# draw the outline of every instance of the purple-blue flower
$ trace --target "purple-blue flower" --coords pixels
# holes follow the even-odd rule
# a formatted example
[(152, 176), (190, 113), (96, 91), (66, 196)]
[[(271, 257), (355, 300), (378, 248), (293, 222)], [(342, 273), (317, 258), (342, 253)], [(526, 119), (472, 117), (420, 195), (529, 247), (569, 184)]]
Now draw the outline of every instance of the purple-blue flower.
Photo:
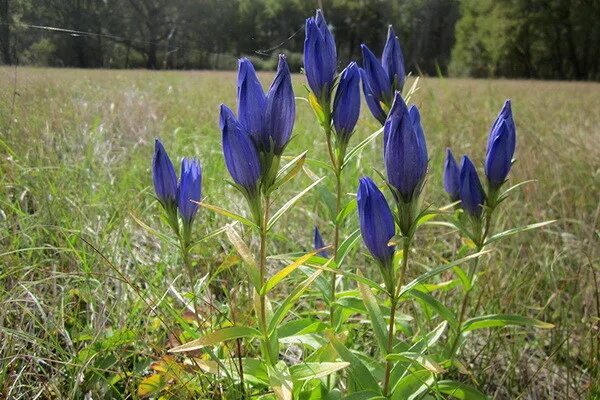
[(155, 139), (155, 150), (152, 165), (153, 182), (156, 196), (166, 209), (172, 207), (176, 204), (177, 192), (177, 177), (172, 163), (167, 153), (159, 139)]
[(361, 47), (363, 58), (363, 69), (365, 72), (366, 81), (369, 86), (369, 92), (373, 94), (379, 101), (389, 106), (393, 99), (394, 92), (388, 75), (381, 63), (369, 48), (363, 43)]
[(291, 82), (291, 75), (285, 57), (280, 55), (276, 76), (268, 91), (265, 95), (252, 64), (248, 59), (241, 59), (239, 63), (238, 82), (238, 108), (239, 122), (254, 141), (259, 151), (271, 154), (281, 155), (290, 138), (295, 117), (295, 100)]
[(360, 95), (360, 73), (356, 62), (351, 62), (341, 74), (338, 86), (336, 92), (333, 104), (333, 125), (338, 136), (342, 141), (347, 142), (353, 132), (359, 117), (361, 100)]
[(222, 143), (224, 156), (226, 165), (229, 172), (235, 182), (246, 190), (250, 194), (256, 194), (261, 174), (259, 155), (255, 145), (243, 126), (238, 122), (230, 109), (226, 105), (221, 105), (220, 114), (220, 126), (222, 133)]
[(387, 73), (389, 81), (392, 85), (394, 90), (401, 91), (404, 85), (405, 79), (405, 73), (404, 60), (400, 45), (399, 40), (394, 31), (392, 25), (389, 25), (386, 43), (383, 51), (381, 60), (383, 68)]
[(460, 169), (457, 164), (455, 159), (450, 149), (447, 147), (446, 153), (446, 157), (444, 165), (444, 169), (443, 180), (444, 188), (447, 193), (452, 201), (457, 201), (460, 197)]
[(497, 129), (503, 121), (507, 124), (508, 138), (508, 142), (507, 146), (512, 157), (514, 154), (516, 146), (516, 129), (512, 113), (511, 100), (507, 99), (492, 126), (490, 130), (490, 134), (488, 138), (488, 142), (487, 151), (490, 149), (494, 139), (498, 135), (499, 131)]
[(305, 26), (304, 57), (304, 68), (309, 86), (317, 99), (328, 99), (332, 89), (337, 65), (337, 55), (334, 38), (326, 23), (325, 19), (321, 10), (317, 10), (315, 17), (307, 18)]
[(471, 215), (477, 217), (481, 216), (485, 199), (485, 194), (476, 170), (470, 159), (465, 155), (463, 157), (460, 175), (460, 189), (459, 191), (462, 208)]
[(361, 68), (360, 71), (363, 91), (365, 96), (366, 103), (373, 116), (383, 125), (386, 119), (386, 113), (383, 109), (380, 101), (373, 93), (370, 86), (365, 70)]
[(385, 266), (390, 266), (393, 258), (394, 251), (394, 247), (388, 245), (389, 241), (395, 236), (395, 225), (393, 216), (388, 204), (383, 194), (375, 184), (369, 177), (364, 177), (360, 179), (357, 194), (357, 199), (360, 228), (364, 243), (374, 258), (378, 260)]
[(201, 188), (202, 180), (201, 167), (199, 161), (194, 158), (183, 158), (181, 165), (181, 172), (177, 196), (177, 201), (179, 213), (183, 221), (188, 225), (192, 222), (194, 217), (198, 210), (198, 203), (201, 199)]
[[(325, 244), (323, 240), (319, 230), (317, 226), (315, 226), (314, 229), (314, 249), (316, 250), (321, 249), (325, 247)], [(329, 256), (328, 252), (325, 250), (323, 250), (318, 253), (321, 257), (328, 258)]]
[(488, 144), (484, 166), (486, 175), (492, 188), (497, 188), (503, 184), (511, 168), (513, 158), (516, 145), (516, 131), (511, 109), (511, 101), (507, 100), (494, 123), (491, 129), (488, 139)]
[(396, 93), (395, 100), (384, 126), (384, 160), (389, 184), (395, 189), (396, 200), (401, 200), (406, 203), (413, 201), (419, 193), (427, 171), (428, 155), (424, 136), (417, 107), (411, 107), (412, 113), (407, 108), (398, 91)]

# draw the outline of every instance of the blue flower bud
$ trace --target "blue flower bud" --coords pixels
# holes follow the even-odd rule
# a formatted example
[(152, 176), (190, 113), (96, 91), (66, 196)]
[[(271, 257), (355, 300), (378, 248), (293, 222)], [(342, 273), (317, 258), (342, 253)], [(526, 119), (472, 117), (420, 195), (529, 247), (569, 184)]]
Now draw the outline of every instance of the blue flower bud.
[(328, 97), (333, 87), (333, 83), (337, 64), (337, 56), (335, 44), (333, 36), (328, 27), (321, 10), (317, 10), (315, 17), (307, 18), (305, 26), (304, 57), (304, 68), (310, 88), (316, 97), (321, 100), (324, 96)]
[(516, 129), (512, 113), (511, 102), (510, 98), (504, 102), (503, 108), (502, 108), (493, 124), (488, 138), (488, 142), (487, 151), (490, 149), (494, 139), (499, 133), (498, 128), (502, 121), (505, 121), (507, 128), (509, 134), (507, 147), (512, 158), (514, 154), (516, 145)]
[(401, 91), (404, 85), (405, 79), (405, 72), (403, 55), (401, 50), (399, 41), (395, 34), (392, 26), (390, 25), (388, 29), (388, 33), (386, 42), (382, 56), (382, 64), (384, 69), (388, 76), (389, 81), (392, 85), (394, 90), (398, 90)]
[(461, 205), (464, 210), (471, 215), (477, 217), (481, 216), (485, 199), (485, 194), (476, 170), (470, 159), (466, 155), (463, 156), (462, 165), (460, 173), (460, 195)]
[(277, 72), (274, 80), (266, 96), (266, 102), (263, 139), (261, 140), (262, 146), (269, 146), (265, 148), (270, 150), (270, 145), (274, 146), (273, 152), (277, 155), (281, 155), (290, 138), (294, 123), (295, 115), (295, 99), (291, 81), (291, 75), (284, 55), (280, 55)]
[(181, 173), (177, 196), (178, 209), (181, 217), (185, 224), (191, 224), (198, 209), (198, 203), (201, 199), (201, 184), (202, 180), (201, 167), (198, 160), (191, 158), (183, 158), (181, 165)]
[(242, 125), (238, 122), (230, 109), (226, 105), (221, 105), (220, 116), (220, 127), (222, 131), (222, 143), (225, 162), (228, 170), (234, 181), (245, 189), (250, 194), (256, 193), (257, 190), (261, 172), (258, 152), (250, 137)]
[(428, 162), (426, 144), (419, 118), (418, 110), (414, 109), (412, 118), (400, 94), (396, 92), (394, 103), (384, 126), (384, 160), (389, 184), (396, 190), (395, 196), (397, 201), (401, 200), (406, 203), (410, 202), (418, 196), (427, 171)]
[(361, 100), (360, 95), (360, 72), (355, 62), (351, 62), (341, 74), (338, 86), (336, 92), (333, 104), (333, 124), (337, 134), (344, 142), (347, 142), (353, 132), (359, 117)]
[(501, 186), (504, 182), (511, 168), (512, 156), (509, 129), (505, 119), (495, 129), (494, 138), (489, 149), (488, 149), (484, 165), (485, 169), (485, 173), (492, 187), (496, 188)]
[(165, 208), (173, 207), (176, 203), (177, 191), (177, 177), (172, 163), (168, 155), (161, 142), (157, 138), (155, 141), (155, 151), (152, 163), (152, 168), (153, 182), (156, 195), (159, 200)]
[(395, 227), (393, 215), (383, 194), (375, 184), (369, 177), (364, 177), (360, 179), (357, 194), (357, 199), (360, 228), (364, 243), (374, 258), (378, 260), (385, 266), (390, 266), (393, 258), (394, 251), (394, 247), (388, 245), (389, 241), (395, 236)]
[(364, 69), (361, 68), (360, 71), (363, 90), (366, 102), (369, 109), (374, 117), (383, 125), (386, 119), (386, 113), (383, 109), (379, 100), (373, 93), (368, 81), (368, 78)]
[(264, 129), (264, 113), (266, 102), (266, 98), (262, 87), (251, 61), (246, 58), (239, 59), (239, 66), (237, 87), (238, 93), (238, 111), (239, 121), (249, 134), (253, 137), (255, 141), (258, 141)]
[[(315, 226), (314, 229), (314, 248), (315, 250), (320, 249), (325, 247), (325, 245), (321, 235), (317, 226)], [(318, 253), (321, 257), (328, 258), (329, 256), (327, 251), (323, 250)]]
[(453, 202), (459, 200), (460, 196), (460, 170), (450, 149), (447, 147), (446, 153), (446, 157), (444, 165), (444, 169), (443, 182), (445, 191), (447, 192)]
[(363, 58), (363, 68), (372, 93), (379, 101), (387, 105), (388, 105), (392, 102), (393, 94), (393, 90), (388, 75), (384, 69), (380, 62), (366, 45), (362, 43), (361, 47)]

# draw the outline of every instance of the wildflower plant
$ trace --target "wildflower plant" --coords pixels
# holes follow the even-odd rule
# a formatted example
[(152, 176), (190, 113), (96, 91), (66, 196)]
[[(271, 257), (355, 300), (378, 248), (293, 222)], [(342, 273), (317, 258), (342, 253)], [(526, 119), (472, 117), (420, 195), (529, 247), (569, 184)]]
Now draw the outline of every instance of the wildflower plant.
[[(201, 200), (201, 170), (198, 160), (183, 158), (179, 182), (165, 148), (157, 140), (152, 170), (156, 196), (164, 211), (164, 219), (178, 238), (189, 276), (194, 280), (188, 250), (195, 243), (192, 225), (200, 206), (234, 221), (205, 237), (224, 232), (242, 260), (254, 312), (244, 323), (236, 323), (230, 305), (214, 306), (225, 317), (212, 319), (207, 329), (202, 328), (170, 350), (206, 375), (213, 392), (202, 392), (205, 397), (247, 398), (278, 399), (379, 399), (432, 398), (486, 399), (475, 383), (456, 379), (458, 371), (469, 370), (461, 361), (461, 350), (472, 330), (516, 325), (548, 328), (552, 325), (524, 316), (502, 314), (471, 316), (470, 298), (477, 287), (480, 260), (490, 257), (488, 249), (496, 241), (519, 232), (543, 226), (549, 221), (494, 233), (494, 212), (520, 184), (504, 190), (513, 162), (516, 145), (516, 127), (508, 100), (490, 129), (484, 164), (485, 178), (480, 180), (477, 165), (464, 155), (459, 166), (450, 149), (446, 150), (442, 183), (452, 203), (436, 210), (425, 198), (430, 163), (426, 137), (419, 108), (408, 101), (416, 85), (404, 97), (401, 92), (407, 80), (399, 40), (390, 26), (381, 61), (363, 44), (363, 67), (352, 62), (338, 75), (335, 39), (320, 10), (305, 22), (304, 69), (309, 88), (308, 101), (323, 131), (330, 162), (312, 161), (335, 176), (335, 211), (330, 220), (334, 228), (333, 240), (325, 240), (315, 225), (312, 251), (287, 254), (267, 254), (277, 221), (323, 179), (310, 172), (313, 182), (286, 201), (275, 212), (278, 190), (306, 167), (306, 151), (292, 158), (284, 154), (292, 135), (297, 105), (285, 56), (280, 56), (276, 74), (266, 94), (249, 59), (238, 61), (237, 114), (224, 104), (218, 110), (224, 162), (231, 178), (230, 184), (247, 204), (247, 215), (241, 215)], [(413, 257), (427, 244), (414, 240), (419, 231), (432, 225), (457, 230), (465, 243), (448, 262), (422, 270)], [(342, 175), (350, 160), (383, 132), (382, 162), (386, 170), (371, 179), (372, 168), (362, 172), (355, 198), (344, 198)], [(349, 149), (360, 115), (360, 80), (369, 109), (383, 127)], [(369, 254), (366, 265), (359, 264), (352, 251), (361, 239)], [(360, 340), (356, 327), (366, 327), (375, 345)], [(357, 223), (359, 228), (342, 239), (344, 224)], [(457, 296), (440, 299), (439, 292), (457, 289)], [(239, 225), (255, 240), (243, 239)], [(287, 352), (300, 352), (300, 358), (287, 358)], [(321, 304), (327, 305), (327, 313), (316, 309)]]

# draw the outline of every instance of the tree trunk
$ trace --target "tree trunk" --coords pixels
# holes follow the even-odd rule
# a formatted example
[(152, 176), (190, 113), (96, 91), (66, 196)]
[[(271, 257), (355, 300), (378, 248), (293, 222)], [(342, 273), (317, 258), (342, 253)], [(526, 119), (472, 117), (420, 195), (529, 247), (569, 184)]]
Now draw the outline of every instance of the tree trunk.
[(10, 49), (10, 27), (11, 21), (9, 9), (9, 0), (0, 0), (0, 52), (2, 59), (5, 64), (12, 64), (12, 59)]

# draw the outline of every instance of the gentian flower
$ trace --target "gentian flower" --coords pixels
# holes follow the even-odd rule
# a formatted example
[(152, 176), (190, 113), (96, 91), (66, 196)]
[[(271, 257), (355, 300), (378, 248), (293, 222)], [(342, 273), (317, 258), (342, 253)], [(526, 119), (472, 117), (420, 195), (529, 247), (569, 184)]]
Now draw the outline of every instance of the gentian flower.
[(201, 188), (202, 176), (200, 163), (195, 158), (183, 158), (181, 165), (181, 173), (177, 196), (178, 210), (183, 222), (189, 226), (192, 222), (194, 217), (198, 210), (198, 203), (201, 199)]
[(425, 139), (421, 125), (418, 109), (413, 105), (409, 111), (399, 93), (396, 92), (394, 103), (384, 126), (384, 160), (389, 184), (395, 189), (395, 196), (397, 201), (401, 200), (405, 203), (411, 202), (418, 196), (427, 171), (428, 156)]
[(395, 227), (393, 215), (383, 194), (375, 184), (369, 177), (364, 177), (360, 179), (357, 194), (357, 199), (360, 228), (364, 243), (374, 258), (381, 262), (383, 266), (390, 266), (393, 258), (394, 251), (394, 247), (388, 245), (389, 241), (395, 236)]
[(155, 139), (155, 151), (152, 163), (153, 182), (156, 195), (163, 206), (167, 209), (174, 209), (176, 204), (177, 192), (177, 177), (172, 163), (167, 153), (159, 139)]
[(450, 149), (447, 147), (446, 153), (446, 157), (444, 165), (444, 173), (443, 178), (444, 188), (453, 202), (459, 200), (460, 196), (460, 170)]
[(361, 102), (359, 85), (360, 81), (360, 72), (355, 62), (351, 62), (341, 74), (338, 86), (336, 92), (333, 104), (333, 124), (338, 137), (342, 143), (347, 143), (357, 123), (360, 112), (360, 104)]
[(295, 100), (291, 82), (291, 75), (285, 57), (280, 54), (277, 72), (274, 80), (269, 89), (268, 93), (265, 95), (254, 68), (249, 60), (244, 58), (239, 61), (238, 84), (238, 109), (239, 121), (246, 131), (252, 138), (260, 152), (277, 155), (281, 155), (290, 138), (295, 116)]
[(510, 100), (506, 100), (503, 107), (493, 125), (488, 138), (488, 145), (486, 153), (485, 168), (485, 172), (491, 187), (496, 188), (500, 187), (504, 182), (510, 170), (516, 145), (516, 131), (511, 109), (511, 104)]
[(476, 217), (480, 217), (482, 213), (485, 199), (485, 194), (476, 170), (470, 159), (466, 155), (463, 156), (462, 165), (460, 173), (460, 191), (459, 189), (461, 204), (462, 208), (469, 214)]
[[(321, 235), (317, 226), (315, 226), (314, 229), (314, 249), (317, 250), (325, 247), (325, 245)], [(318, 253), (321, 257), (328, 258), (329, 256), (327, 251), (323, 250)]]
[(404, 66), (404, 61), (398, 38), (397, 38), (391, 25), (388, 27), (388, 34), (382, 57), (380, 61), (366, 45), (362, 44), (361, 48), (363, 56), (363, 68), (361, 72), (363, 83), (363, 89), (369, 109), (373, 115), (380, 123), (384, 124), (386, 115), (392, 104), (395, 91), (401, 91), (404, 85), (406, 76)]
[(328, 27), (321, 10), (317, 10), (315, 17), (307, 18), (305, 26), (304, 57), (304, 68), (310, 89), (318, 100), (328, 100), (332, 89), (337, 63), (337, 54), (334, 39), (332, 34)]
[(260, 164), (258, 151), (245, 128), (238, 122), (230, 109), (226, 105), (221, 105), (220, 114), (220, 127), (222, 131), (222, 142), (225, 161), (228, 170), (234, 181), (243, 188), (251, 195), (256, 194), (261, 174)]

